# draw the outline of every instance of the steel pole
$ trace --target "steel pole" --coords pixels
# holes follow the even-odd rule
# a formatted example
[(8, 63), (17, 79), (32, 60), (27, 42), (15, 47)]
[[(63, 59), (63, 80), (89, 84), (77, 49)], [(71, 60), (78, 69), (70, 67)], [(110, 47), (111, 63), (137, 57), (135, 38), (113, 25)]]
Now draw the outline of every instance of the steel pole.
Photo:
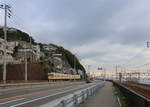
[(76, 73), (76, 64), (75, 55), (74, 57), (74, 67)]
[(3, 65), (3, 81), (5, 85), (6, 81), (6, 52), (7, 38), (7, 8), (5, 4), (5, 10), (4, 23), (4, 29), (3, 27), (4, 33), (4, 52)]
[(28, 68), (27, 63), (27, 55), (26, 50), (27, 48), (25, 46), (25, 79), (26, 83), (28, 79), (27, 77), (28, 73), (27, 75), (27, 66)]
[(104, 82), (106, 79), (106, 69), (104, 67)]
[(116, 65), (116, 81), (117, 79), (118, 69), (118, 65)]

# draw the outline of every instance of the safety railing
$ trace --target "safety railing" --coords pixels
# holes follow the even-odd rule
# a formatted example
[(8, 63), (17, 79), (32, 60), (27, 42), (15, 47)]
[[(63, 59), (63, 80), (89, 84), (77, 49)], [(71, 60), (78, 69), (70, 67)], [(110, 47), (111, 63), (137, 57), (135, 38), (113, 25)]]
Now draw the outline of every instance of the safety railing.
[(71, 94), (65, 97), (58, 99), (60, 100), (52, 101), (54, 102), (47, 104), (50, 105), (45, 107), (77, 107), (80, 105), (78, 104), (84, 103), (86, 99), (90, 96), (91, 96), (102, 87), (104, 86), (105, 82), (102, 82), (98, 83), (95, 85), (85, 89), (78, 91), (73, 94)]

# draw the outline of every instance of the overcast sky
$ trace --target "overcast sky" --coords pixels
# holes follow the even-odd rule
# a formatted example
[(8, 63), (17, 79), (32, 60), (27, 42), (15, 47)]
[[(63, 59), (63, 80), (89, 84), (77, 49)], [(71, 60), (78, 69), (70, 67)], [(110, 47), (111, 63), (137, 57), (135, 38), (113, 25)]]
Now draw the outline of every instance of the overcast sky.
[[(133, 62), (138, 59), (140, 59), (139, 63), (145, 63), (149, 57), (150, 54), (149, 49), (146, 49), (146, 43), (150, 38), (150, 0), (1, 0), (1, 3), (7, 3), (11, 4), (13, 13), (12, 18), (7, 21), (9, 26), (18, 28), (30, 34), (37, 42), (50, 43), (54, 43), (62, 46), (68, 49), (72, 52), (77, 54), (77, 56), (85, 66), (91, 65), (91, 71), (94, 71), (99, 66), (103, 66), (107, 68), (113, 67), (117, 64), (125, 64)], [(1, 18), (0, 23), (3, 24), (2, 18), (3, 14), (2, 10), (0, 10), (0, 16)]]

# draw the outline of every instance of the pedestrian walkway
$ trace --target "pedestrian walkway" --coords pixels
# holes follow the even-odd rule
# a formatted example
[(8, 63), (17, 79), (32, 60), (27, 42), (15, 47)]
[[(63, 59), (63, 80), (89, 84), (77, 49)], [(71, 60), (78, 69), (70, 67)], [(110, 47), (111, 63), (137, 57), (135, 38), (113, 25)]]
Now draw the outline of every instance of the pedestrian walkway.
[(117, 100), (117, 97), (115, 96), (113, 86), (111, 82), (105, 82), (105, 86), (103, 87), (92, 96), (91, 96), (87, 99), (85, 103), (81, 104), (79, 107), (120, 107)]

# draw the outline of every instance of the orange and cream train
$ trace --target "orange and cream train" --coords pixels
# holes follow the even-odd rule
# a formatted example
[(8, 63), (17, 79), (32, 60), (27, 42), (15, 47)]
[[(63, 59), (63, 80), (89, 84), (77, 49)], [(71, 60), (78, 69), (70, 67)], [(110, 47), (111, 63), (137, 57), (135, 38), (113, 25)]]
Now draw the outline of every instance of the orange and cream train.
[(48, 73), (48, 80), (77, 80), (81, 79), (80, 75), (73, 75), (69, 74), (55, 73)]

